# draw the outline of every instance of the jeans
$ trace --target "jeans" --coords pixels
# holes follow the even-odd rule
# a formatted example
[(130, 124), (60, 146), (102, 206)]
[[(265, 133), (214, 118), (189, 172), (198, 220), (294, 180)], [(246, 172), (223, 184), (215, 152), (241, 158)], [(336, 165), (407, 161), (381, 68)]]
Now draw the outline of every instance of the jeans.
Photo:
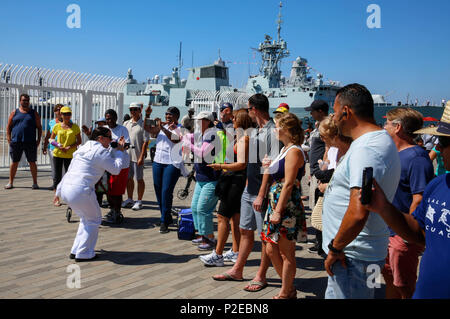
[(192, 216), (193, 216), (194, 224), (195, 229), (197, 230), (199, 235), (205, 236), (213, 234), (214, 229), (213, 226), (213, 211), (215, 208), (219, 198), (215, 195), (215, 190), (217, 181), (209, 182), (198, 182), (197, 180), (191, 204)]
[(345, 262), (346, 260), (347, 269), (342, 266), (340, 261), (337, 261), (332, 267), (333, 277), (328, 276), (328, 285), (325, 294), (325, 299), (373, 299), (375, 295), (375, 289), (379, 284), (375, 282), (377, 278), (384, 266), (385, 260), (371, 262), (353, 259), (346, 256)]
[(162, 164), (153, 162), (152, 166), (154, 187), (157, 199), (161, 214), (161, 223), (168, 225), (173, 222), (171, 214), (173, 198), (173, 194), (174, 188), (180, 176), (180, 170), (174, 166), (170, 164)]

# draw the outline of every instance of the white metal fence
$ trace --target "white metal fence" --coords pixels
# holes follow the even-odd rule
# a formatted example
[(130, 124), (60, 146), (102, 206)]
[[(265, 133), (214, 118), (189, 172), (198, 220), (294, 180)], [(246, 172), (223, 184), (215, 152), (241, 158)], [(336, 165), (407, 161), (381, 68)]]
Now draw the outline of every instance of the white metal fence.
[(234, 110), (245, 108), (247, 107), (247, 103), (250, 96), (247, 93), (243, 92), (227, 90), (219, 91), (200, 90), (192, 92), (193, 97), (191, 106), (195, 107), (195, 115), (202, 111), (216, 112), (218, 116), (220, 112), (220, 105), (227, 102), (232, 104)]
[[(19, 106), (19, 96), (23, 93), (30, 95), (30, 106), (38, 112), (41, 118), (43, 130), (42, 142), (45, 136), (49, 121), (54, 118), (53, 107), (59, 103), (72, 108), (72, 121), (80, 126), (85, 125), (91, 128), (98, 118), (103, 117), (106, 110), (111, 108), (117, 111), (119, 120), (123, 114), (123, 89), (126, 84), (126, 78), (121, 78), (109, 76), (60, 70), (5, 64), (0, 62), (0, 168), (5, 168), (10, 166), (9, 147), (6, 138), (6, 130), (9, 114)], [(39, 146), (38, 153), (38, 165), (49, 165), (49, 158), (43, 155)], [(22, 159), (21, 163), (26, 164)]]

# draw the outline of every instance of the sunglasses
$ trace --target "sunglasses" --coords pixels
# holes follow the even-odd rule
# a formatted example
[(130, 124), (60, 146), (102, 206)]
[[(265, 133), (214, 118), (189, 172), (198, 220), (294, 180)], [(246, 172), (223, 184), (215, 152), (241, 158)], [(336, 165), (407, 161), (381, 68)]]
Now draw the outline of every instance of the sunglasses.
[(167, 116), (168, 115), (173, 116), (173, 114), (168, 112), (166, 112), (165, 115)]
[(130, 112), (137, 111), (141, 110), (138, 108), (130, 108), (130, 110), (129, 108)]
[(73, 114), (71, 113), (62, 113), (63, 116), (70, 116)]

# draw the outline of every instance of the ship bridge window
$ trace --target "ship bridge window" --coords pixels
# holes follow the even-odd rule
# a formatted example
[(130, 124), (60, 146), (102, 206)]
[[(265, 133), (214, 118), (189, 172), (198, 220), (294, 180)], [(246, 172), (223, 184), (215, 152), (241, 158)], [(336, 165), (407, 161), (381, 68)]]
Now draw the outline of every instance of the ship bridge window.
[(205, 67), (200, 69), (200, 77), (203, 78), (214, 78), (227, 79), (227, 68), (226, 68), (219, 66), (213, 66), (209, 67)]

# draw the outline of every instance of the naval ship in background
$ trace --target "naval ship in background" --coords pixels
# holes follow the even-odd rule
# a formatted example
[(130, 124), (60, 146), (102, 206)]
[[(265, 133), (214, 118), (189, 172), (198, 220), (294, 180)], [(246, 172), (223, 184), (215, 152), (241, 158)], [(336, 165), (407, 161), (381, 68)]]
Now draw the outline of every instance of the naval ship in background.
[[(281, 103), (287, 103), (293, 113), (308, 122), (312, 120), (309, 113), (303, 110), (315, 100), (324, 100), (333, 108), (336, 92), (343, 86), (337, 81), (325, 81), (323, 74), (318, 73), (314, 76), (310, 74), (313, 69), (305, 58), (298, 56), (292, 64), (290, 74), (288, 78), (282, 75), (281, 68), (282, 60), (290, 55), (286, 42), (281, 36), (282, 15), (281, 14), (282, 5), (280, 1), (277, 25), (277, 37), (275, 41), (270, 35), (265, 35), (265, 40), (254, 50), (260, 53), (261, 59), (258, 75), (250, 75), (244, 88), (233, 88), (229, 82), (229, 69), (220, 56), (213, 64), (189, 68), (188, 79), (181, 79), (180, 74), (183, 64), (181, 56), (181, 42), (178, 58), (178, 66), (173, 68), (171, 76), (163, 76), (157, 75), (143, 83), (139, 83), (133, 78), (132, 69), (128, 69), (127, 84), (124, 90), (124, 112), (128, 112), (129, 105), (133, 102), (141, 102), (145, 105), (151, 103), (154, 107), (154, 116), (163, 117), (166, 108), (173, 105), (179, 108), (182, 116), (186, 113), (189, 106), (207, 106), (209, 110), (217, 112), (221, 102), (232, 102), (237, 108), (244, 107), (249, 97), (256, 93), (265, 94), (269, 100), (271, 112)], [(376, 120), (379, 124), (383, 122), (382, 116), (391, 109), (397, 106), (385, 101), (385, 96), (378, 94), (373, 94)], [(443, 111), (443, 108), (405, 104), (416, 109), (424, 115), (439, 118)]]
[(248, 78), (247, 85), (243, 88), (233, 88), (229, 82), (229, 70), (220, 56), (213, 64), (190, 68), (187, 79), (180, 79), (180, 71), (182, 66), (181, 51), (180, 43), (179, 66), (172, 68), (172, 75), (163, 77), (156, 75), (151, 79), (147, 79), (147, 83), (137, 83), (133, 76), (130, 68), (128, 72), (128, 81), (125, 90), (125, 108), (132, 102), (139, 101), (157, 106), (174, 106), (183, 108), (190, 106), (196, 97), (203, 95), (217, 96), (220, 92), (224, 96), (229, 96), (231, 92), (247, 96), (257, 93), (265, 94), (269, 98), (270, 108), (275, 108), (281, 103), (286, 103), (293, 109), (308, 107), (314, 100), (319, 99), (326, 100), (332, 107), (337, 90), (342, 86), (336, 81), (324, 81), (322, 73), (314, 77), (310, 75), (311, 68), (305, 58), (297, 57), (292, 65), (289, 78), (282, 76), (281, 67), (282, 60), (290, 55), (286, 41), (281, 38), (281, 12), (282, 4), (281, 2), (278, 17), (277, 39), (273, 40), (269, 35), (265, 35), (265, 39), (255, 50), (261, 54), (261, 62), (258, 75), (253, 75)]

